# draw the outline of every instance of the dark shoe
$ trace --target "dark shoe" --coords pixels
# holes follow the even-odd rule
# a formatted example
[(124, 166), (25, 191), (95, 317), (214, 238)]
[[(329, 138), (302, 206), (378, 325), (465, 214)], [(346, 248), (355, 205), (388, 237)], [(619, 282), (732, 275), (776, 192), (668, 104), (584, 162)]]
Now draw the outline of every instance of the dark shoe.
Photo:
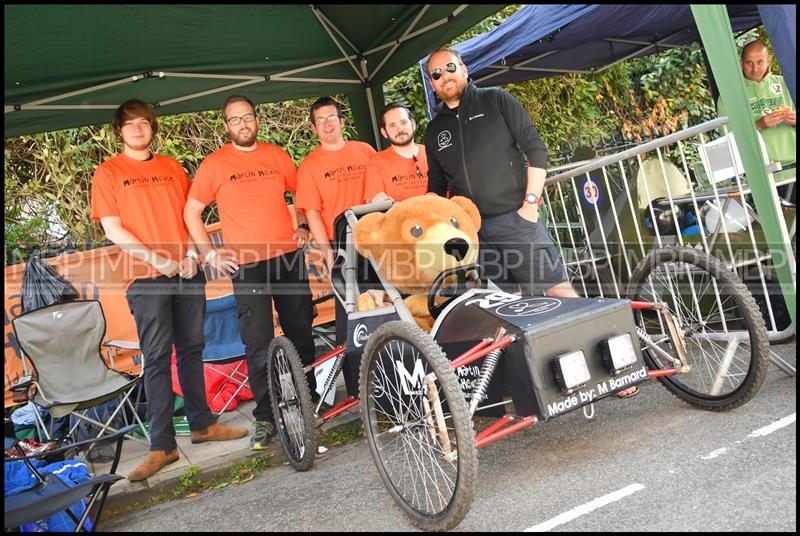
[(246, 436), (248, 432), (246, 428), (242, 427), (232, 428), (234, 427), (227, 427), (218, 423), (215, 423), (202, 430), (191, 431), (190, 435), (191, 443), (196, 444), (211, 441), (226, 441), (241, 438)]
[(130, 472), (127, 477), (129, 481), (140, 481), (148, 478), (156, 473), (167, 465), (173, 463), (179, 459), (179, 453), (177, 447), (171, 451), (158, 450), (150, 452), (142, 463)]
[[(318, 416), (322, 417), (323, 416), (329, 411), (334, 408), (325, 402), (323, 402), (320, 407), (318, 414)], [(316, 408), (316, 405), (313, 407)]]
[(318, 412), (316, 412), (317, 405), (320, 399), (318, 395), (314, 397), (312, 394), (312, 411), (315, 411), (316, 415), (319, 417), (323, 416), (326, 413), (331, 410), (333, 406), (330, 405), (323, 401), (320, 407)]
[(619, 398), (629, 398), (635, 396), (639, 393), (639, 389), (637, 385), (632, 387), (616, 393), (615, 396)]
[(276, 428), (274, 423), (270, 421), (256, 421), (254, 425), (255, 430), (253, 435), (250, 440), (250, 449), (257, 451), (266, 449), (268, 444), (276, 434)]

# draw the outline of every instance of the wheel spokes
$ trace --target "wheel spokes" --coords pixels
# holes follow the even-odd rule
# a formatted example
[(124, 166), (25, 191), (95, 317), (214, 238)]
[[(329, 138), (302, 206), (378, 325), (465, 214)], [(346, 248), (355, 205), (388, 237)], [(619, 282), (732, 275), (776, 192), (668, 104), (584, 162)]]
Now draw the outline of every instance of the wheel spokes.
[[(432, 372), (425, 358), (414, 346), (399, 340), (390, 340), (381, 347), (370, 371), (369, 399), (370, 427), (386, 474), (406, 503), (421, 513), (431, 515), (445, 510), (452, 500), (458, 476), (458, 459), (450, 453), (458, 450), (457, 439), (450, 415), (441, 411), (437, 423), (433, 422), (429, 389), (434, 389), (440, 400), (447, 402), (438, 382), (427, 382), (423, 379)], [(447, 451), (442, 447), (441, 437), (446, 437), (449, 444)], [(407, 371), (409, 362), (412, 373)]]
[[(752, 357), (749, 333), (741, 328), (746, 325), (740, 307), (735, 298), (726, 292), (710, 274), (686, 263), (668, 263), (657, 267), (650, 275), (643, 287), (644, 299), (657, 302), (666, 302), (675, 315), (685, 336), (687, 357), (692, 370), (689, 374), (673, 378), (701, 394), (718, 395), (736, 390), (746, 378)], [(665, 333), (663, 321), (659, 316), (643, 316), (643, 326), (655, 338)]]
[(303, 422), (302, 408), (288, 358), (282, 348), (278, 348), (273, 357), (274, 377), (274, 383), (275, 391), (280, 394), (279, 408), (281, 425), (285, 431), (290, 453), (296, 460), (302, 459), (305, 453), (305, 437)]

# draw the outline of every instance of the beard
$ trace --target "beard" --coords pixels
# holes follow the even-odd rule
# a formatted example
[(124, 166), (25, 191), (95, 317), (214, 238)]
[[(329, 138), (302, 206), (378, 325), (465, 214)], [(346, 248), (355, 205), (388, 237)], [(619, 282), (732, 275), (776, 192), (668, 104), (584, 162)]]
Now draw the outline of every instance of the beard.
[(241, 147), (250, 147), (256, 143), (256, 133), (253, 129), (249, 129), (246, 131), (240, 131), (234, 135), (235, 134), (231, 134), (231, 138), (233, 142), (237, 145)]
[(414, 133), (413, 131), (410, 133), (402, 133), (393, 137), (388, 135), (388, 139), (391, 144), (395, 146), (407, 146), (413, 142), (414, 138)]
[(456, 80), (453, 84), (436, 91), (436, 93), (440, 100), (446, 101), (454, 99), (460, 99), (464, 94), (466, 90), (467, 84), (466, 80)]

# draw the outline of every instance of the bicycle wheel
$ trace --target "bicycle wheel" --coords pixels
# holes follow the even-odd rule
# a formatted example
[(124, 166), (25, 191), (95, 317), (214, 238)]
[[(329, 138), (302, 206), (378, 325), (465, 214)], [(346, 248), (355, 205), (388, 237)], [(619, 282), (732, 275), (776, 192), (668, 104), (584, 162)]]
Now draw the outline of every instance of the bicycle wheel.
[(312, 401), (306, 377), (304, 373), (299, 355), (291, 341), (285, 336), (274, 337), (268, 349), (268, 381), (270, 398), (276, 423), (277, 432), (289, 462), (296, 471), (306, 471), (313, 465), (316, 449), (316, 435), (314, 425)]
[[(652, 250), (635, 269), (628, 288), (629, 299), (666, 303), (684, 337), (690, 372), (658, 379), (679, 399), (707, 410), (724, 411), (738, 407), (750, 400), (761, 388), (767, 372), (768, 343), (766, 329), (757, 304), (741, 281), (715, 258), (693, 248), (677, 247)], [(653, 310), (637, 311), (638, 323), (657, 344), (672, 356), (677, 356), (661, 314)], [(644, 357), (649, 368), (669, 368), (673, 366), (651, 351), (644, 351)]]
[(360, 372), (361, 415), (371, 454), (384, 483), (395, 502), (417, 527), (427, 530), (447, 530), (457, 525), (468, 512), (474, 493), (477, 465), (477, 458), (472, 425), (467, 404), (455, 374), (442, 350), (429, 335), (410, 323), (395, 321), (380, 326), (369, 338), (362, 358)]

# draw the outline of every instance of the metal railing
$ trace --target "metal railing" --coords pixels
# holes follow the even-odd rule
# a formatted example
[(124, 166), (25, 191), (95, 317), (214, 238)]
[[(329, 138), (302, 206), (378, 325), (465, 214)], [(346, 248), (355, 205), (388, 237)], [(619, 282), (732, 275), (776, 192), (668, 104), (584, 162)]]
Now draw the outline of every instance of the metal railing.
[[(779, 308), (785, 308), (774, 271), (769, 247), (761, 230), (757, 215), (747, 202), (750, 191), (742, 170), (737, 169), (731, 178), (718, 183), (699, 153), (710, 139), (718, 136), (728, 123), (727, 118), (718, 118), (617, 153), (587, 161), (559, 166), (550, 170), (544, 191), (545, 219), (575, 288), (581, 295), (623, 297), (634, 267), (652, 248), (674, 245), (695, 247), (715, 257), (738, 274), (764, 308), (770, 340), (776, 341), (792, 336), (794, 330)], [(791, 252), (796, 253), (794, 206), (782, 201), (784, 224), (791, 239)], [(771, 180), (794, 187), (795, 177), (791, 171), (768, 165)], [(729, 148), (731, 162), (737, 161), (733, 148)], [(789, 259), (794, 275), (796, 271), (793, 256)]]

